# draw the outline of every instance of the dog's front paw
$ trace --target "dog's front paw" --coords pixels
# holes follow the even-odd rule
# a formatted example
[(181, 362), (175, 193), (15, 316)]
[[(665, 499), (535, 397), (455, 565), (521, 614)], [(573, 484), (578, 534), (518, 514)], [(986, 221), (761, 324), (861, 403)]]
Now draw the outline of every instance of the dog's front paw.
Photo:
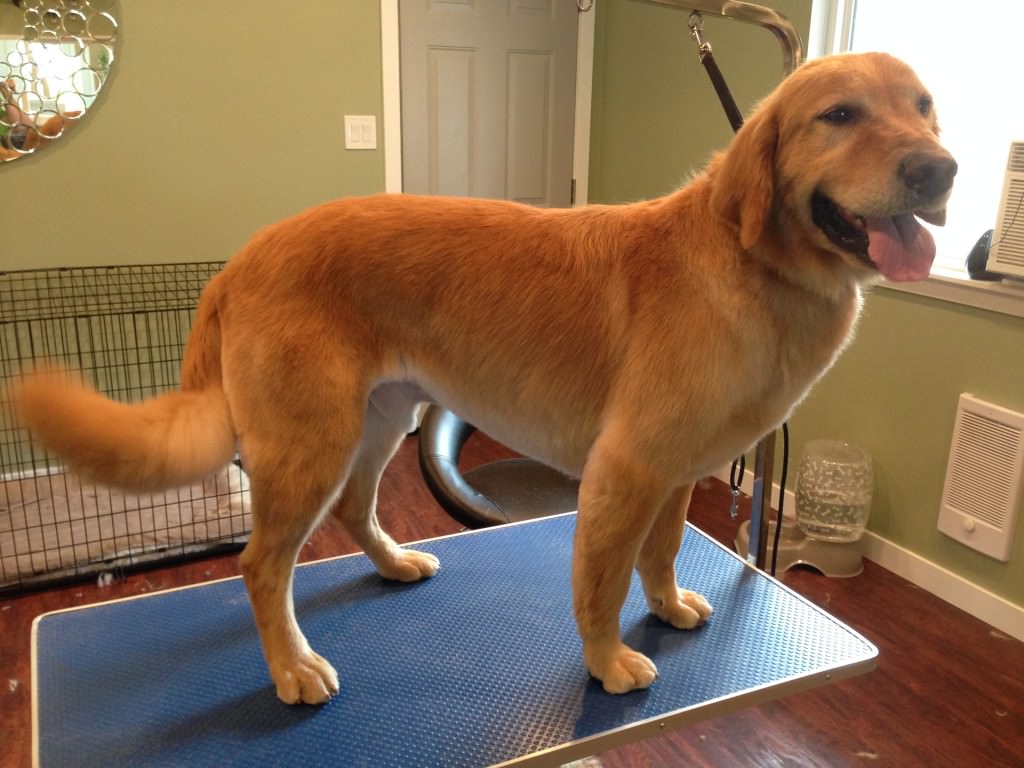
[(614, 694), (622, 694), (630, 691), (649, 687), (657, 677), (658, 672), (654, 663), (646, 656), (619, 642), (615, 647), (605, 652), (590, 654), (585, 653), (585, 659), (589, 673), (601, 681), (605, 691)]
[(440, 563), (437, 557), (432, 554), (415, 550), (397, 549), (387, 561), (378, 566), (379, 573), (386, 579), (404, 582), (412, 582), (433, 576), (439, 569)]
[(655, 597), (648, 597), (649, 607), (654, 614), (663, 621), (679, 629), (692, 629), (702, 624), (709, 619), (713, 612), (712, 606), (701, 594), (677, 587), (675, 595), (671, 595), (667, 598)]
[(277, 695), (285, 704), (323, 704), (339, 691), (339, 683), (337, 673), (329, 662), (311, 650), (308, 650), (289, 664), (271, 667), (271, 675), (275, 683)]

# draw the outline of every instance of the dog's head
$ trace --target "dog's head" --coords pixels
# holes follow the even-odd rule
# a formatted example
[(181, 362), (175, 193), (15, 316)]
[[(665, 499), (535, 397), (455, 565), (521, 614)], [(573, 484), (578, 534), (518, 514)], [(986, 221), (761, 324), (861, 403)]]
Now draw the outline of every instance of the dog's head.
[(931, 96), (908, 65), (885, 53), (839, 55), (816, 60), (799, 67), (758, 108), (717, 163), (711, 207), (738, 227), (742, 246), (749, 250), (765, 237), (778, 236), (791, 245), (795, 236), (815, 247), (812, 251), (865, 282), (880, 275), (899, 282), (926, 278), (936, 251), (933, 238), (917, 219), (941, 225), (958, 165), (938, 141), (938, 126)]

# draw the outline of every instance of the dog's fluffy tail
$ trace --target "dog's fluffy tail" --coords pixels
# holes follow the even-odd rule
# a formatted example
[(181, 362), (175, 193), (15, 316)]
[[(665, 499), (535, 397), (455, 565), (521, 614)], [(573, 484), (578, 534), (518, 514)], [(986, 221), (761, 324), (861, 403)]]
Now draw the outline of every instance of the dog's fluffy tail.
[(219, 353), (220, 336), (216, 310), (211, 301), (206, 307), (201, 305), (186, 353), (182, 391), (170, 392), (132, 405), (111, 401), (62, 368), (48, 367), (26, 375), (13, 387), (12, 398), (18, 418), (39, 444), (62, 459), (73, 470), (96, 483), (135, 492), (153, 491), (186, 485), (209, 476), (230, 461), (235, 452), (235, 435), (227, 399), (221, 385)]

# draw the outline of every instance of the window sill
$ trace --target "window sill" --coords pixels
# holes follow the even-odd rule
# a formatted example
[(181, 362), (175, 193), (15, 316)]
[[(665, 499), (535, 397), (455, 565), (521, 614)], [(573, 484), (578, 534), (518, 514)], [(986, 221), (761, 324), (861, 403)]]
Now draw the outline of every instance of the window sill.
[(941, 272), (937, 269), (928, 279), (915, 283), (896, 283), (884, 282), (879, 285), (883, 288), (927, 297), (1017, 317), (1024, 318), (1024, 282), (1005, 280), (1001, 282), (975, 281), (954, 272)]

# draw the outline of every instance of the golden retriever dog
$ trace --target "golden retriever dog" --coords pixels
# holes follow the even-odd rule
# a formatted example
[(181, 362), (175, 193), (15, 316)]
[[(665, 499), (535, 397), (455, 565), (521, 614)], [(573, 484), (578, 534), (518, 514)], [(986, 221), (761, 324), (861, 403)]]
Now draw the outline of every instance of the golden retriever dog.
[(374, 510), (379, 476), (426, 401), (440, 403), (506, 444), (581, 479), (572, 568), (574, 608), (586, 669), (614, 694), (650, 686), (658, 672), (651, 660), (622, 643), (619, 616), (635, 567), (652, 613), (675, 628), (692, 629), (709, 619), (713, 609), (703, 597), (678, 586), (675, 565), (693, 484), (744, 451), (784, 420), (851, 338), (862, 302), (862, 287), (879, 279), (912, 280), (927, 276), (936, 246), (916, 217), (941, 224), (957, 164), (940, 145), (932, 99), (909, 67), (886, 54), (822, 58), (801, 66), (761, 103), (727, 149), (684, 187), (660, 199), (632, 204), (544, 210), (503, 201), (386, 195), (330, 202), (260, 231), (204, 290), (184, 357), (181, 388), (135, 405), (116, 404), (54, 368), (26, 375), (14, 394), (22, 420), (41, 444), (99, 483), (140, 491), (183, 485), (218, 470), (239, 452), (251, 480), (253, 531), (240, 563), (271, 677), (283, 702), (323, 703), (339, 689), (337, 673), (307, 642), (294, 618), (291, 575), (300, 547), (324, 515), (338, 517), (386, 580), (413, 581), (434, 575), (440, 564), (431, 554), (403, 549), (379, 527)]

